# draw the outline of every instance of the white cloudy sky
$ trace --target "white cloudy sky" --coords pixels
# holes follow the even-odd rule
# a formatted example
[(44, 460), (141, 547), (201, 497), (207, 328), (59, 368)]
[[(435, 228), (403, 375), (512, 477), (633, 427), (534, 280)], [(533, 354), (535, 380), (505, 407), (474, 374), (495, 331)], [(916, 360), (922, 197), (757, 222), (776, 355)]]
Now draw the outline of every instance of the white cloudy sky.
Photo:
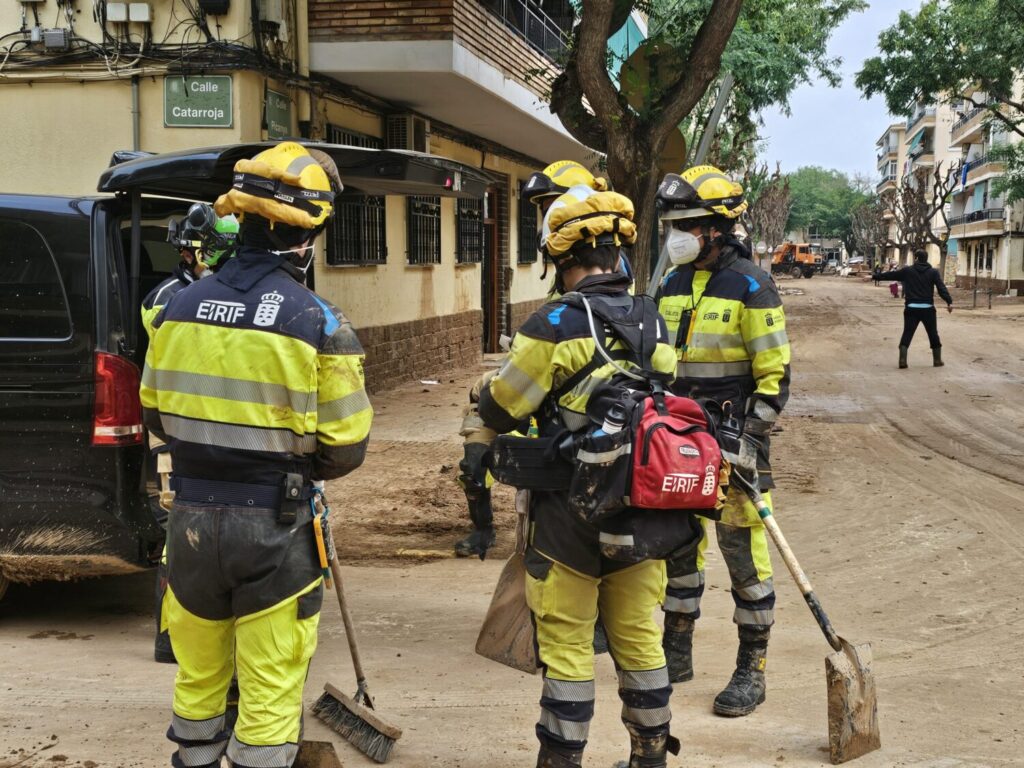
[(896, 22), (900, 10), (916, 10), (922, 0), (871, 0), (869, 8), (851, 17), (835, 31), (829, 45), (830, 55), (842, 57), (843, 86), (834, 89), (819, 81), (797, 88), (790, 100), (791, 115), (787, 116), (776, 110), (764, 114), (763, 136), (766, 140), (761, 153), (762, 159), (771, 163), (780, 162), (784, 172), (792, 171), (801, 166), (814, 165), (838, 169), (849, 174), (862, 173), (877, 175), (875, 142), (891, 120), (881, 97), (865, 101), (852, 81), (865, 58), (875, 54), (878, 32)]

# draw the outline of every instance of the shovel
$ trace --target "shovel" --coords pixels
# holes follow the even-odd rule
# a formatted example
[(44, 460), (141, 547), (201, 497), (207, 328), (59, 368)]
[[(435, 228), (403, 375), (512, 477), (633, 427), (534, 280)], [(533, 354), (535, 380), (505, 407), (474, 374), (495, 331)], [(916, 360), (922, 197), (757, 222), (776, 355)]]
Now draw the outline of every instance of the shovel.
[(812, 586), (789, 546), (770, 509), (757, 489), (737, 472), (733, 472), (730, 481), (740, 487), (751, 500), (822, 631), (835, 652), (825, 658), (828, 699), (828, 714), (830, 759), (833, 764), (844, 763), (880, 748), (876, 687), (871, 665), (872, 657), (870, 643), (854, 645), (837, 635), (813, 590)]

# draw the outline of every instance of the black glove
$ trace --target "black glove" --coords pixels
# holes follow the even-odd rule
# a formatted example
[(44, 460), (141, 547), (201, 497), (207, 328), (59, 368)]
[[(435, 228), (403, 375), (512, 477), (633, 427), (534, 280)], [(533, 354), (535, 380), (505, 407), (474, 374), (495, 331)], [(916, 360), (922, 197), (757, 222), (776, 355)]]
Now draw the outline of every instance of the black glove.
[(460, 471), (457, 481), (466, 493), (468, 499), (478, 498), (486, 489), (486, 479), (487, 469), (484, 464), (484, 458), (490, 449), (488, 445), (481, 443), (465, 443), (464, 448), (464, 456), (459, 465)]

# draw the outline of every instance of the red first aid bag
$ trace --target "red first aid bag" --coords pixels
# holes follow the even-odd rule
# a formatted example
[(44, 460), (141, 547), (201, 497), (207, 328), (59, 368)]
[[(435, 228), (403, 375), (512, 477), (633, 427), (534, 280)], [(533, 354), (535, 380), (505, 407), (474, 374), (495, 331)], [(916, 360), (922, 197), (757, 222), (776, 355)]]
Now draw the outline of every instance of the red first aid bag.
[(639, 405), (639, 418), (635, 415), (632, 457), (632, 469), (626, 505), (640, 509), (672, 509), (694, 511), (714, 510), (718, 504), (722, 456), (717, 440), (710, 432), (707, 415), (698, 403), (690, 398), (656, 394), (646, 397)]

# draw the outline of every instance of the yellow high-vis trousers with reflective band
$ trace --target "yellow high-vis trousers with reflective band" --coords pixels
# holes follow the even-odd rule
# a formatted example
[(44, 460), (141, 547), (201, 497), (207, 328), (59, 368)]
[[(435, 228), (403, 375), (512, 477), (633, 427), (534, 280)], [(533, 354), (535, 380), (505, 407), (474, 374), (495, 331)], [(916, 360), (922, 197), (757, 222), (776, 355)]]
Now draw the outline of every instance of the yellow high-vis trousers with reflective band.
[[(179, 744), (172, 766), (196, 766), (219, 765), (220, 756), (225, 753), (235, 766), (290, 766), (296, 757), (301, 730), (302, 696), (310, 660), (316, 649), (323, 580), (319, 579), (298, 593), (262, 611), (237, 618), (210, 620), (196, 616), (184, 608), (169, 588), (164, 601), (162, 627), (169, 629), (179, 667), (175, 685), (171, 738)], [(236, 663), (240, 694), (237, 721), (232, 735), (225, 730), (225, 701)]]
[(630, 731), (666, 731), (671, 717), (668, 703), (671, 692), (661, 641), (661, 633), (653, 614), (664, 597), (665, 574), (663, 561), (645, 561), (595, 579), (554, 561), (543, 580), (527, 574), (527, 602), (534, 615), (539, 656), (544, 669), (544, 686), (537, 732), (542, 741), (553, 742), (562, 748), (581, 749), (585, 746), (594, 709), (594, 627), (599, 614), (607, 635), (610, 651), (619, 672), (623, 722)]
[[(775, 595), (767, 532), (755, 508), (745, 494), (734, 488), (729, 493), (720, 521), (714, 524), (720, 551), (729, 572), (735, 606), (734, 622), (740, 626), (767, 627), (773, 626)], [(667, 593), (663, 609), (696, 620), (700, 615), (700, 604), (705, 584), (705, 565), (704, 554), (707, 546), (709, 521), (701, 518), (704, 534), (699, 546), (694, 550), (667, 559)], [(769, 508), (773, 507), (770, 491), (762, 493)]]

